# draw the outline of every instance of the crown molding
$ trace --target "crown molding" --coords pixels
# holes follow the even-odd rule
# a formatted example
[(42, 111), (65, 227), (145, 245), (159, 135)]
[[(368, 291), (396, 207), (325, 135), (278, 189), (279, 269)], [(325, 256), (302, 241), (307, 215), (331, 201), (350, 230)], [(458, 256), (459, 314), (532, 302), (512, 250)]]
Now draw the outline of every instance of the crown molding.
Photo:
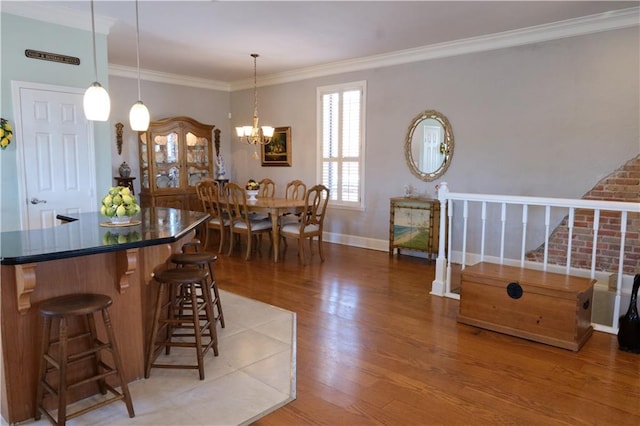
[[(265, 86), (285, 83), (351, 72), (461, 55), (537, 43), (559, 39), (631, 27), (640, 25), (640, 7), (617, 10), (594, 15), (483, 36), (442, 43), (361, 58), (337, 62), (276, 74), (261, 76), (258, 86)], [(231, 91), (241, 90), (253, 87), (253, 78), (231, 82)]]
[[(383, 54), (324, 64), (270, 75), (260, 76), (258, 86), (268, 86), (351, 72), (423, 61), (537, 43), (559, 39), (631, 27), (640, 25), (640, 6), (626, 9), (613, 11), (541, 25), (483, 36), (430, 45)], [(90, 12), (81, 12), (49, 6), (41, 4), (35, 7), (28, 2), (0, 2), (0, 12), (7, 13), (89, 31), (91, 31)], [(252, 88), (254, 83), (253, 78), (229, 82), (224, 82), (141, 69), (141, 79), (163, 83), (225, 91), (234, 91)], [(110, 64), (108, 74), (128, 78), (137, 78), (137, 69), (118, 65)], [(107, 34), (116, 21), (111, 19), (96, 16), (96, 32)]]
[[(156, 71), (150, 70), (140, 69), (140, 76), (141, 80), (199, 88), (231, 92), (231, 87), (229, 83), (220, 81), (193, 77)], [(108, 73), (110, 76), (114, 76), (135, 79), (139, 78), (137, 68), (113, 64), (109, 64)]]
[[(0, 11), (3, 13), (11, 14), (23, 17), (88, 31), (92, 31), (91, 18), (91, 14), (90, 9), (84, 12), (66, 8), (54, 7), (48, 5), (42, 4), (35, 6), (28, 1), (20, 1), (0, 2)], [(105, 34), (109, 34), (110, 29), (117, 21), (103, 16), (95, 15), (95, 29), (96, 33)]]

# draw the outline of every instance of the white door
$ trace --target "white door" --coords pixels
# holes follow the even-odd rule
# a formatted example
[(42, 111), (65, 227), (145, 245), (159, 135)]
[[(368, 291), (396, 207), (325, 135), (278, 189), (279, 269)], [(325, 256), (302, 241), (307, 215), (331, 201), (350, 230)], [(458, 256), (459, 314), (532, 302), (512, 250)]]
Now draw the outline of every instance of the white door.
[(57, 214), (73, 215), (77, 213), (97, 210), (96, 206), (93, 137), (93, 128), (83, 114), (83, 92), (79, 89), (23, 83), (17, 88), (20, 117), (21, 143), (19, 157), (22, 161), (22, 182), (24, 201), (22, 212), (23, 222), (23, 229), (32, 229), (50, 227), (59, 223), (56, 219)]

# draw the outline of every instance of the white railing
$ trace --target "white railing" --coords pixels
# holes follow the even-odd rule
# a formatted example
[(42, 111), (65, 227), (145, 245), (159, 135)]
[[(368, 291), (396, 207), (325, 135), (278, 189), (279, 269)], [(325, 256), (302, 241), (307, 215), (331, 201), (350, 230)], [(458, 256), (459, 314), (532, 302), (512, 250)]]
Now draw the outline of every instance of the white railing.
[[(617, 333), (623, 289), (630, 289), (634, 274), (624, 265), (625, 253), (625, 242), (627, 235), (627, 220), (630, 214), (640, 214), (640, 204), (628, 202), (613, 202), (597, 200), (551, 198), (462, 193), (450, 192), (446, 182), (438, 185), (438, 198), (441, 204), (439, 250), (436, 262), (436, 273), (430, 294), (458, 299), (460, 294), (451, 288), (452, 264), (459, 264), (462, 270), (468, 265), (484, 261), (589, 277), (598, 280), (595, 286), (601, 290), (607, 288), (612, 277), (616, 279), (615, 292), (611, 305), (606, 307), (607, 321), (593, 322), (594, 329), (611, 333)], [(616, 272), (596, 270), (601, 216), (610, 215), (611, 211), (620, 216), (620, 226), (616, 234), (619, 238), (614, 245), (619, 245)], [(573, 267), (571, 261), (576, 249), (572, 249), (576, 209), (593, 213), (593, 223), (588, 224), (592, 237), (589, 269)], [(563, 221), (566, 225), (568, 234), (564, 256), (564, 266), (549, 262), (549, 245), (551, 232)], [(544, 255), (542, 262), (527, 260), (528, 245), (539, 246), (541, 241), (544, 245)], [(634, 228), (632, 235), (636, 239), (638, 230)], [(611, 232), (608, 221), (607, 235)], [(585, 248), (581, 247), (583, 257)]]

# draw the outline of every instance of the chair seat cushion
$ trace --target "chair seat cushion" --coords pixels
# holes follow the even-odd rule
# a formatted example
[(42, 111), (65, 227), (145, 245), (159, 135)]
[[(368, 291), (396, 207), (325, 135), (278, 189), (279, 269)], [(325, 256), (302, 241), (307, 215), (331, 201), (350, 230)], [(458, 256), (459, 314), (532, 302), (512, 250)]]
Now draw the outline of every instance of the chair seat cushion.
[[(271, 221), (267, 220), (261, 220), (255, 221), (251, 220), (251, 227), (252, 231), (259, 231), (264, 230), (271, 229), (272, 226)], [(239, 222), (234, 224), (234, 229), (247, 229), (247, 225), (245, 223)]]
[(222, 221), (222, 225), (224, 226), (228, 226), (230, 222), (227, 218), (226, 220), (226, 218), (221, 221), (220, 218), (214, 218), (210, 220), (209, 219), (209, 224), (220, 226)]
[[(281, 232), (284, 233), (295, 234), (299, 234), (300, 230), (300, 224), (298, 223), (288, 223), (290, 224), (286, 224), (281, 227)], [(311, 224), (313, 225), (307, 225), (304, 230), (304, 233), (317, 232), (319, 229), (319, 225), (315, 224)]]
[(268, 219), (271, 217), (267, 214), (251, 212), (249, 215), (250, 220), (255, 221)]

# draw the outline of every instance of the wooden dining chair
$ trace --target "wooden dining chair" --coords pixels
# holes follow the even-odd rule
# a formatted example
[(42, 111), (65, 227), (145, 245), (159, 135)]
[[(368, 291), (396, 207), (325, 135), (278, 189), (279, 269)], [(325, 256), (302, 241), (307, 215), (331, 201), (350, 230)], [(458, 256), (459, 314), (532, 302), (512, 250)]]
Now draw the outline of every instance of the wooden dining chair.
[(203, 206), (203, 210), (211, 215), (209, 221), (206, 223), (204, 248), (208, 248), (210, 237), (210, 229), (218, 230), (220, 235), (219, 242), (219, 248), (218, 253), (222, 253), (226, 235), (229, 228), (230, 222), (229, 218), (225, 210), (224, 204), (221, 200), (221, 191), (218, 182), (212, 179), (203, 179), (196, 184), (196, 193)]
[(275, 194), (275, 182), (269, 178), (265, 178), (259, 181), (260, 190), (259, 195), (259, 196), (263, 198), (274, 198)]
[[(259, 181), (259, 192), (258, 196), (262, 198), (274, 198), (275, 194), (275, 182), (269, 178), (265, 178)], [(252, 212), (250, 217), (254, 220), (261, 220), (270, 218), (269, 214), (262, 213)]]
[[(306, 195), (307, 186), (303, 181), (299, 180), (292, 180), (286, 184), (285, 191), (285, 198), (287, 199), (304, 200)], [(296, 223), (300, 220), (299, 213), (286, 212), (279, 218), (280, 226), (282, 226), (287, 223)], [(286, 239), (283, 238), (284, 242), (286, 246)]]
[(287, 183), (285, 189), (285, 199), (299, 199), (301, 200), (305, 198), (306, 194), (307, 186), (303, 181), (299, 180), (294, 180)]
[(239, 240), (240, 235), (245, 235), (247, 238), (247, 246), (245, 258), (248, 261), (252, 252), (252, 246), (255, 241), (257, 244), (257, 237), (265, 233), (269, 235), (270, 242), (273, 243), (271, 235), (272, 226), (270, 220), (254, 220), (249, 213), (247, 205), (247, 198), (245, 190), (237, 184), (232, 182), (227, 185), (224, 192), (226, 197), (227, 212), (228, 212), (230, 224), (230, 237), (229, 256), (233, 252), (235, 236)]
[(298, 257), (306, 265), (306, 257), (304, 253), (304, 240), (309, 239), (309, 245), (310, 257), (312, 254), (312, 242), (314, 237), (318, 237), (318, 250), (322, 262), (324, 259), (322, 244), (323, 225), (329, 197), (329, 189), (323, 185), (315, 185), (306, 192), (305, 203), (305, 207), (300, 216), (299, 222), (292, 222), (283, 224), (280, 228), (280, 235), (285, 238), (298, 238)]

